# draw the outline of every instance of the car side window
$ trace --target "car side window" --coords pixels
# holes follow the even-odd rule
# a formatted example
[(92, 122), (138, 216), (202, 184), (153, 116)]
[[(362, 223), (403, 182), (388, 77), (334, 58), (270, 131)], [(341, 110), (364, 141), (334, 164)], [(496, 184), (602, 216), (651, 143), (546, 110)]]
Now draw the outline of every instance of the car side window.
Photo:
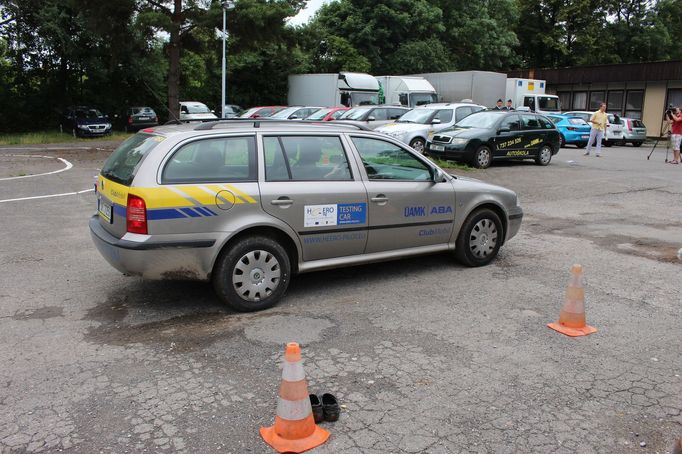
[(520, 119), (518, 115), (506, 115), (504, 119), (500, 123), (499, 129), (508, 129), (511, 131), (517, 131), (521, 129), (520, 123)]
[(438, 119), (443, 123), (447, 123), (451, 122), (453, 115), (453, 110), (451, 109), (441, 109), (437, 111), (437, 113), (434, 119)]
[(522, 115), (522, 126), (524, 130), (531, 130), (540, 129), (540, 125), (537, 117), (533, 115)]
[(338, 110), (331, 114), (331, 118), (333, 119), (337, 119), (347, 111), (344, 110)]
[(350, 168), (339, 136), (267, 136), (263, 140), (265, 155), (266, 181), (345, 181), (352, 180)]
[(255, 139), (252, 135), (242, 137), (235, 137), (198, 140), (185, 145), (175, 152), (167, 162), (162, 174), (162, 183), (166, 184), (181, 183), (213, 182), (250, 181), (257, 181), (257, 170), (255, 146)]
[(551, 122), (546, 119), (542, 117), (538, 117), (538, 120), (542, 129), (553, 129), (553, 125), (552, 122)]
[(406, 114), (406, 110), (400, 109), (388, 109), (389, 113), (389, 118), (387, 119), (394, 120), (400, 118), (405, 112)]
[(388, 120), (388, 114), (387, 109), (381, 108), (377, 109), (375, 109), (370, 113), (368, 117), (373, 117), (377, 121)]
[(431, 179), (431, 169), (424, 163), (407, 151), (400, 147), (391, 143), (378, 139), (359, 137), (352, 137), (352, 140), (360, 156), (363, 164), (370, 180), (392, 180), (425, 181)]
[(464, 118), (472, 113), (472, 108), (467, 106), (463, 107), (458, 107), (456, 110), (456, 122), (458, 122)]

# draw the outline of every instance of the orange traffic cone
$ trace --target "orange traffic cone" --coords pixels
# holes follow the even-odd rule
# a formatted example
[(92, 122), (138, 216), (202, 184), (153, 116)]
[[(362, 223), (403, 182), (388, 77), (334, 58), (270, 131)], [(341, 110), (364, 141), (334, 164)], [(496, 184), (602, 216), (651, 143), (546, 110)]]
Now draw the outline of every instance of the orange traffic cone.
[(584, 301), (584, 290), (582, 282), (583, 274), (583, 269), (581, 265), (575, 264), (571, 269), (572, 276), (566, 292), (566, 298), (565, 303), (560, 313), (559, 321), (556, 323), (549, 323), (547, 326), (561, 333), (572, 337), (583, 336), (595, 333), (597, 329), (586, 324)]
[(679, 439), (677, 442), (673, 448), (673, 449), (671, 452), (671, 454), (682, 454), (682, 437), (681, 435)]
[(301, 358), (301, 352), (298, 343), (293, 342), (287, 344), (274, 426), (260, 428), (261, 438), (280, 453), (287, 452), (300, 453), (316, 447), (326, 442), (331, 434), (315, 424), (310, 401)]

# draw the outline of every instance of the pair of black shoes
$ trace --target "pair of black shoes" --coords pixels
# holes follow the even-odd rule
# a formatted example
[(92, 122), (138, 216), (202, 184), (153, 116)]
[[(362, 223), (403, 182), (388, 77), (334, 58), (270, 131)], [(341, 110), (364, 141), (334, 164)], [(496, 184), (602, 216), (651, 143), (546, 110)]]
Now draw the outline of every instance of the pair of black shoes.
[(333, 422), (339, 420), (340, 408), (336, 398), (332, 394), (326, 393), (321, 396), (321, 400), (316, 394), (310, 394), (309, 396), (314, 417), (315, 423), (319, 423), (323, 421)]

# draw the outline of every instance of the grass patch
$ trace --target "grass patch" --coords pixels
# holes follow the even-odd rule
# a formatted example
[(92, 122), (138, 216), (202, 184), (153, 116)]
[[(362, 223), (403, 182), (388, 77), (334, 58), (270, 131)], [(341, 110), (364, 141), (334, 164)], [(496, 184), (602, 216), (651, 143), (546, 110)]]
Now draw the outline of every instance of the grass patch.
[(65, 143), (82, 142), (86, 143), (93, 140), (116, 141), (121, 141), (131, 136), (132, 134), (121, 132), (114, 132), (110, 135), (93, 138), (74, 138), (72, 135), (55, 131), (41, 131), (37, 132), (22, 133), (8, 134), (0, 134), (0, 145), (19, 145), (42, 144)]
[(458, 162), (441, 160), (436, 158), (429, 157), (430, 160), (440, 167), (444, 169), (452, 169), (466, 172), (475, 170), (474, 168), (468, 165)]

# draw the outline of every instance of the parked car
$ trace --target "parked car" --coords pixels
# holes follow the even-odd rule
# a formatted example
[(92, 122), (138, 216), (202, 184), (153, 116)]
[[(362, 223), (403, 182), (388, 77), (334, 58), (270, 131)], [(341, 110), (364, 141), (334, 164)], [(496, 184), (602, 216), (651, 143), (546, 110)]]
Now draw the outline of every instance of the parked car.
[[(225, 115), (224, 113), (224, 118), (234, 118), (238, 117), (242, 114), (243, 110), (240, 106), (231, 104), (226, 104), (224, 109)], [(222, 111), (221, 114), (222, 116)]]
[(241, 114), (241, 118), (254, 118), (269, 117), (275, 113), (287, 108), (286, 106), (261, 106), (259, 107), (254, 107)]
[[(622, 141), (623, 137), (623, 127), (622, 122), (619, 116), (609, 113), (607, 113), (608, 122), (603, 141), (604, 146), (609, 147)], [(568, 116), (581, 118), (582, 119), (589, 124), (589, 120), (594, 112), (582, 111), (571, 111), (562, 113)]]
[(542, 115), (531, 113), (520, 113), (501, 111), (481, 111), (467, 116), (452, 128), (440, 132), (433, 137), (433, 141), (427, 144), (427, 153), (435, 158), (468, 162), (479, 168), (488, 168), (493, 160), (532, 159), (539, 165), (545, 166), (549, 164), (553, 155), (559, 151), (560, 134), (551, 121)]
[(582, 119), (577, 117), (571, 117), (567, 115), (557, 114), (546, 114), (546, 117), (550, 119), (553, 122), (560, 133), (560, 147), (563, 147), (567, 144), (572, 144), (579, 148), (584, 148), (589, 140), (591, 126)]
[(271, 115), (270, 118), (275, 119), (303, 120), (304, 119), (315, 112), (319, 111), (322, 107), (300, 106), (292, 106), (279, 111)]
[(351, 108), (345, 107), (331, 107), (329, 108), (323, 108), (313, 113), (304, 119), (306, 120), (315, 121), (332, 121), (337, 119), (347, 111)]
[(206, 105), (200, 102), (192, 101), (186, 101), (184, 102), (180, 102), (180, 121), (202, 121), (213, 120), (218, 118), (213, 111), (209, 109)]
[(273, 122), (235, 122), (167, 125), (137, 133), (119, 146), (104, 163), (97, 182), (97, 213), (89, 221), (91, 236), (99, 252), (114, 267), (125, 274), (147, 278), (211, 280), (220, 299), (238, 311), (254, 311), (273, 306), (284, 295), (292, 274), (439, 252), (452, 252), (466, 267), (490, 264), (503, 244), (518, 233), (523, 214), (514, 191), (476, 180), (453, 177), (401, 142), (358, 126), (341, 123)]
[(65, 109), (60, 118), (60, 131), (70, 133), (75, 137), (97, 137), (110, 134), (112, 130), (112, 125), (109, 117), (94, 107), (86, 106), (73, 106)]
[(422, 154), (425, 150), (426, 142), (437, 132), (451, 127), (457, 122), (474, 112), (485, 110), (484, 106), (471, 103), (434, 103), (417, 107), (401, 116), (397, 121), (389, 123), (376, 129), (376, 131), (386, 134), (408, 144), (414, 149)]
[(126, 113), (123, 119), (125, 123), (123, 129), (127, 132), (134, 132), (144, 128), (153, 127), (159, 124), (157, 115), (153, 109), (149, 107), (129, 107), (126, 111)]
[(630, 142), (635, 147), (640, 147), (646, 139), (647, 133), (646, 127), (641, 120), (622, 117), (621, 118), (623, 125), (623, 144)]
[(351, 108), (339, 117), (339, 121), (343, 121), (364, 126), (371, 129), (375, 129), (391, 122), (399, 118), (411, 109), (403, 107), (388, 105), (369, 105), (365, 106), (360, 106)]

